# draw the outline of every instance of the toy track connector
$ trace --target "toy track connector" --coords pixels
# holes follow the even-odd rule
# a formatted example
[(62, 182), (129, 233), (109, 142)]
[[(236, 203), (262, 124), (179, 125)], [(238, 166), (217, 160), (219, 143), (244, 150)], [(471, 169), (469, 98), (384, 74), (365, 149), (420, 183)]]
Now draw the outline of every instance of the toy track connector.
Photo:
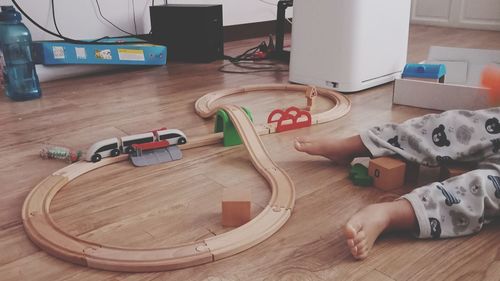
[(315, 103), (315, 99), (318, 95), (318, 93), (316, 87), (313, 86), (309, 86), (306, 90), (305, 96), (306, 96), (307, 103), (306, 108), (307, 111), (312, 111), (312, 109)]
[[(218, 110), (216, 115), (216, 119), (214, 131), (216, 133), (223, 132), (223, 144), (225, 147), (238, 145), (242, 143), (241, 139), (232, 122), (229, 118), (227, 114), (224, 110)], [(251, 121), (253, 122), (253, 117), (250, 111), (246, 108), (242, 107), (247, 114)]]

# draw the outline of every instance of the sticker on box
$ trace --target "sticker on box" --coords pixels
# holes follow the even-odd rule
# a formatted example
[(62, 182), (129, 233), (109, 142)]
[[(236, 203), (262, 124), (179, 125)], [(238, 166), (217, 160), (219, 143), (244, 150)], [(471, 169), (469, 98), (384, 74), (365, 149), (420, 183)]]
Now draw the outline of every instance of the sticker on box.
[(95, 55), (96, 59), (112, 60), (111, 50), (109, 49), (100, 50), (96, 49), (95, 51)]
[(88, 57), (86, 57), (86, 53), (85, 48), (77, 47), (75, 47), (75, 50), (77, 59), (81, 59), (84, 60)]
[(119, 60), (138, 61), (145, 61), (144, 51), (143, 50), (133, 49), (118, 49), (118, 52)]
[(64, 47), (58, 46), (54, 46), (52, 47), (54, 58), (55, 59), (65, 59)]

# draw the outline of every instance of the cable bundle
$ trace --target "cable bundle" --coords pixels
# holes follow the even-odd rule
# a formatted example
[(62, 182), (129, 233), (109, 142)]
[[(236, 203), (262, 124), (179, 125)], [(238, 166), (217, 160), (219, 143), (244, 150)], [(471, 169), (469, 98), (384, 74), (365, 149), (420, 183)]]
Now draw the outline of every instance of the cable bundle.
[[(219, 67), (218, 71), (225, 73), (237, 73), (241, 74), (261, 72), (287, 72), (289, 68), (282, 68), (279, 64), (269, 61), (269, 59), (272, 59), (275, 53), (275, 49), (273, 39), (271, 35), (269, 35), (269, 43), (262, 41), (258, 46), (251, 48), (247, 50), (243, 53), (235, 57), (228, 56), (224, 56), (224, 59), (229, 60), (230, 62)], [(240, 68), (247, 70), (241, 71), (229, 70), (225, 69), (229, 66), (234, 66)]]

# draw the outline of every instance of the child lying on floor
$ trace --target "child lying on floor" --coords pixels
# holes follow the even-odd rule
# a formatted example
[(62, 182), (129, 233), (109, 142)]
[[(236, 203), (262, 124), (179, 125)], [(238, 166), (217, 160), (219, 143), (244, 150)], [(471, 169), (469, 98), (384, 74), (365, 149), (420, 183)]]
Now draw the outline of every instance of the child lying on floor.
[(416, 189), (395, 201), (370, 205), (360, 210), (347, 221), (344, 230), (348, 246), (355, 259), (363, 259), (367, 257), (375, 241), (383, 231), (396, 230), (406, 230), (416, 233), (418, 238), (441, 238), (462, 236), (478, 232), (486, 221), (500, 215), (500, 107), (474, 111), (457, 110), (411, 119), (401, 124), (389, 124), (371, 129), (359, 135), (340, 140), (327, 137), (318, 139), (303, 137), (297, 138), (294, 145), (297, 150), (313, 155), (320, 155), (328, 158), (336, 164), (348, 164), (356, 157), (369, 156), (378, 157), (398, 154), (406, 159), (423, 165), (436, 166), (446, 163), (477, 162), (479, 168), (459, 176), (451, 178), (443, 182), (436, 182)]

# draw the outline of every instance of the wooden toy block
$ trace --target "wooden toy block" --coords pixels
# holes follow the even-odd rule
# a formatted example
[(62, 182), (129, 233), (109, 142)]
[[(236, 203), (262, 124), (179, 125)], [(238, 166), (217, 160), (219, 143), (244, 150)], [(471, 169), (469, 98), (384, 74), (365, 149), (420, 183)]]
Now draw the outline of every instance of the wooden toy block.
[(496, 106), (500, 105), (500, 67), (496, 67), (492, 65), (485, 68), (482, 73), (481, 78), (481, 84), (485, 87), (489, 89), (489, 101), (491, 106)]
[(416, 184), (418, 181), (420, 174), (420, 165), (419, 163), (411, 162), (407, 161), (406, 163), (405, 182), (405, 183), (409, 183)]
[(383, 190), (390, 190), (398, 188), (403, 186), (405, 179), (406, 163), (400, 160), (388, 157), (379, 157), (381, 158), (372, 159), (369, 164), (368, 172), (370, 176), (374, 178), (374, 186)]
[(246, 223), (251, 220), (251, 195), (250, 190), (237, 188), (226, 188), (223, 190), (222, 203), (222, 225), (226, 227), (237, 227), (242, 225)]
[(463, 164), (448, 166), (442, 166), (440, 169), (440, 181), (443, 181), (449, 178), (458, 176), (462, 174), (466, 173), (477, 168), (477, 165), (474, 163), (467, 163)]
[(440, 172), (440, 180), (443, 181), (449, 178), (455, 177), (465, 173), (469, 171), (470, 170), (460, 167), (446, 167), (442, 166)]
[(427, 165), (420, 165), (418, 173), (418, 179), (416, 183), (416, 186), (421, 186), (429, 184), (433, 182), (440, 181), (440, 173), (441, 167), (425, 166)]

